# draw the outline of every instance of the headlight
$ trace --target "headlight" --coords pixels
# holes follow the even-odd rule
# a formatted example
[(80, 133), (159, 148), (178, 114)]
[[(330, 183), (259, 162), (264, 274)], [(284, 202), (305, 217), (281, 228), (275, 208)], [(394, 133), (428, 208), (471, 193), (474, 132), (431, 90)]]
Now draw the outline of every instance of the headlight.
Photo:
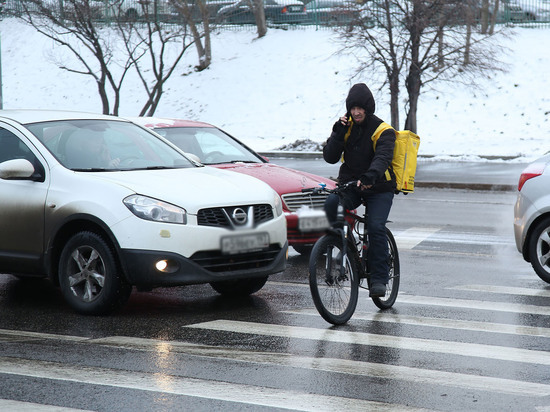
[(124, 204), (128, 207), (130, 211), (138, 217), (147, 220), (159, 222), (183, 224), (187, 224), (187, 218), (185, 209), (176, 206), (159, 200), (141, 195), (130, 195), (123, 200)]
[(277, 217), (281, 215), (282, 213), (282, 201), (280, 197), (277, 193), (274, 193), (274, 202), (276, 215)]

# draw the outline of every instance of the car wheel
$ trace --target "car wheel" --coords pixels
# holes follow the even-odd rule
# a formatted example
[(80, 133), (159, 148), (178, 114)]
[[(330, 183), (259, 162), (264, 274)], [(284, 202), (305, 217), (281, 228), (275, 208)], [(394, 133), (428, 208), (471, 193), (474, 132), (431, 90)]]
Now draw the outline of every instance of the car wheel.
[(530, 235), (528, 250), (529, 258), (533, 268), (539, 277), (545, 282), (550, 283), (550, 218), (546, 218), (537, 224)]
[(264, 286), (267, 281), (268, 277), (265, 277), (233, 280), (216, 282), (211, 282), (210, 284), (213, 289), (217, 292), (225, 296), (246, 296), (254, 293), (260, 290)]
[(62, 293), (65, 299), (77, 312), (88, 315), (103, 315), (108, 314), (122, 307), (127, 301), (131, 293), (132, 288), (124, 279), (112, 249), (102, 236), (92, 232), (84, 231), (78, 233), (69, 239), (62, 251), (59, 263), (59, 280)]
[(139, 14), (137, 10), (133, 9), (128, 9), (125, 14), (127, 21), (134, 22), (138, 20), (139, 16)]

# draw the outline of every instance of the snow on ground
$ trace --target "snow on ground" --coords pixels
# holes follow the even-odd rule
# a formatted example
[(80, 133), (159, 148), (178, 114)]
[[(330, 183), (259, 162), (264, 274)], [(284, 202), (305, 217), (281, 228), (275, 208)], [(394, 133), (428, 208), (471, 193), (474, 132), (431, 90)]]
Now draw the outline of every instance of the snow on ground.
[[(345, 98), (351, 84), (361, 81), (367, 83), (374, 92), (380, 85), (371, 83), (368, 75), (350, 80), (357, 62), (352, 57), (335, 54), (341, 46), (333, 32), (312, 27), (288, 30), (270, 29), (266, 37), (258, 40), (253, 30), (219, 32), (213, 36), (213, 61), (210, 69), (200, 72), (192, 71), (198, 57), (192, 48), (167, 85), (156, 116), (194, 119), (217, 125), (258, 151), (269, 151), (289, 145), (292, 150), (311, 150), (328, 138), (333, 122), (345, 112)], [(515, 28), (515, 36), (503, 42), (512, 52), (503, 58), (507, 63), (508, 71), (480, 80), (481, 87), (467, 88), (463, 86), (439, 85), (437, 91), (425, 92), (421, 97), (418, 114), (418, 133), (421, 137), (420, 155), (433, 155), (435, 159), (485, 161), (488, 156), (516, 157), (516, 161), (529, 161), (550, 151), (550, 140), (546, 135), (550, 125), (550, 54), (542, 50), (543, 45), (550, 44), (550, 28)], [(101, 106), (94, 82), (88, 77), (67, 72), (58, 68), (56, 62), (70, 63), (71, 56), (51, 41), (14, 19), (0, 21), (3, 109), (24, 108), (52, 108), (101, 112)], [(137, 77), (130, 77), (124, 87), (120, 115), (136, 116), (139, 112), (146, 97)], [(389, 108), (385, 93), (377, 94), (377, 115), (389, 121)], [(297, 140), (304, 140), (303, 144), (293, 145)]]

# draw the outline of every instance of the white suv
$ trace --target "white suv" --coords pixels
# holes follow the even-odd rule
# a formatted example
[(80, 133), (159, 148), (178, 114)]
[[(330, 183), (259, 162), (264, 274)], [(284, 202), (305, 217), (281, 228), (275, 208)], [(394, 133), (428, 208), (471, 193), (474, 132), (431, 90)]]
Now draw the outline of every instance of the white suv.
[(106, 314), (123, 306), (135, 285), (140, 291), (158, 287), (206, 283), (222, 294), (249, 294), (261, 289), (269, 275), (284, 270), (287, 255), (286, 224), (279, 195), (266, 184), (246, 175), (205, 167), (196, 163), (173, 145), (155, 134), (130, 122), (115, 117), (68, 112), (22, 111), (0, 111), (0, 226), (0, 273), (22, 276), (47, 277), (60, 286), (67, 303), (82, 314)]

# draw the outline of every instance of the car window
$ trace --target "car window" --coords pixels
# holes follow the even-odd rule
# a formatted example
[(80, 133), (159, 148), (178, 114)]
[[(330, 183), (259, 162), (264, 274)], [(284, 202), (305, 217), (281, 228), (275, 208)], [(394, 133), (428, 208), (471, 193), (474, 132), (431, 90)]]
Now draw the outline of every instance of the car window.
[(260, 163), (263, 161), (244, 146), (217, 128), (169, 127), (171, 128), (158, 128), (154, 130), (173, 143), (185, 152), (197, 155), (203, 164), (214, 164), (238, 162), (249, 162)]
[(27, 125), (28, 129), (40, 140), (62, 165), (73, 170), (94, 171), (124, 170), (156, 168), (193, 167), (192, 163), (179, 152), (151, 133), (131, 123), (108, 120), (67, 120), (38, 123)]
[(0, 163), (8, 160), (21, 159), (26, 159), (32, 164), (35, 169), (35, 175), (38, 176), (44, 177), (44, 168), (42, 164), (26, 144), (18, 137), (10, 131), (4, 128), (0, 127)]

